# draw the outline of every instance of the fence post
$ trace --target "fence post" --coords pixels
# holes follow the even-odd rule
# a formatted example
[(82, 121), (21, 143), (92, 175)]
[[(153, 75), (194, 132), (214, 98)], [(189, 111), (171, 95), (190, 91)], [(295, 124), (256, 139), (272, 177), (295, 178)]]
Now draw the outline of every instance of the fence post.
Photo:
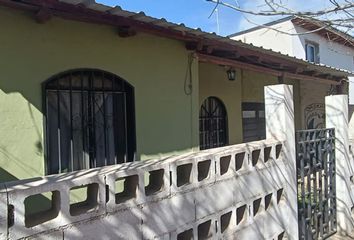
[(353, 162), (349, 156), (349, 140), (348, 117), (348, 95), (333, 95), (325, 97), (326, 125), (327, 128), (335, 128), (335, 138), (336, 136), (335, 145), (336, 169), (336, 180), (337, 224), (337, 231), (340, 235), (345, 236), (351, 235), (354, 225), (352, 214), (353, 201), (351, 195), (351, 176), (353, 176)]
[(4, 240), (7, 239), (8, 229), (8, 205), (7, 200), (8, 202), (7, 195), (5, 184), (0, 184), (0, 240)]
[(281, 216), (286, 228), (288, 239), (298, 240), (298, 217), (297, 194), (296, 162), (295, 128), (294, 117), (293, 90), (292, 86), (283, 84), (277, 85), (265, 86), (265, 103), (266, 125), (266, 134), (267, 138), (274, 138), (280, 140), (285, 140), (283, 147), (283, 159), (285, 163), (285, 169), (284, 176), (287, 182), (287, 185), (285, 189), (289, 208), (289, 212), (288, 216)]

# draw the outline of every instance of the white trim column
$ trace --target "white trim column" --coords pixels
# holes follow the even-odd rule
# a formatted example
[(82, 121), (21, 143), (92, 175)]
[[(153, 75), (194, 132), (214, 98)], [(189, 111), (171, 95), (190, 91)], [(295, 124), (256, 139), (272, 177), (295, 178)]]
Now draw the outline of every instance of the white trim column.
[(299, 239), (298, 234), (298, 217), (297, 194), (296, 162), (296, 156), (295, 133), (293, 93), (293, 87), (289, 85), (279, 84), (280, 85), (265, 86), (265, 101), (266, 123), (266, 134), (267, 138), (272, 138), (280, 140), (285, 140), (282, 150), (283, 160), (285, 164), (284, 171), (284, 177), (287, 184), (285, 187), (285, 193), (287, 200), (288, 207), (288, 216), (280, 216), (285, 224), (288, 239), (297, 240)]
[(350, 159), (349, 148), (348, 110), (348, 95), (333, 95), (325, 97), (326, 125), (327, 128), (335, 128), (335, 146), (336, 168), (336, 185), (337, 219), (337, 231), (340, 235), (345, 236), (351, 235), (354, 228), (354, 220), (352, 215), (353, 201), (351, 186), (351, 176), (353, 176), (353, 159)]

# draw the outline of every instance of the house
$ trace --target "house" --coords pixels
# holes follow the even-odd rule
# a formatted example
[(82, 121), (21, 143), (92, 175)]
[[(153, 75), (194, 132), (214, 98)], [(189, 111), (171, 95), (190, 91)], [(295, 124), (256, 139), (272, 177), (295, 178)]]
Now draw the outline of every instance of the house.
[[(349, 71), (354, 71), (354, 38), (350, 35), (333, 28), (324, 28), (324, 24), (320, 22), (307, 19), (302, 19), (298, 17), (287, 17), (263, 25), (252, 28), (230, 35), (232, 39), (240, 41), (269, 49), (310, 62), (326, 65), (341, 69), (345, 69)], [(349, 101), (350, 105), (354, 104), (354, 94), (353, 77), (349, 77)], [(304, 112), (317, 107), (319, 111), (323, 111), (324, 106), (321, 102), (315, 105), (309, 105), (305, 107)], [(310, 124), (308, 128), (318, 127), (318, 124)], [(305, 116), (304, 122), (309, 122), (308, 117)], [(350, 125), (354, 124), (353, 119)], [(354, 137), (353, 132), (350, 137)]]
[[(54, 1), (48, 10), (36, 5), (8, 1), (8, 6), (2, 7), (3, 29), (7, 31), (2, 39), (3, 70), (1, 85), (2, 93), (1, 136), (3, 181), (33, 177), (53, 173), (65, 172), (110, 164), (103, 162), (90, 162), (93, 156), (82, 155), (81, 151), (94, 152), (102, 158), (113, 150), (121, 155), (116, 163), (137, 160), (143, 160), (197, 150), (201, 143), (203, 149), (244, 142), (243, 135), (261, 139), (266, 128), (260, 124), (260, 131), (248, 132), (243, 128), (250, 127), (248, 119), (262, 121), (263, 86), (280, 82), (294, 84), (296, 109), (302, 115), (304, 108), (320, 101), (312, 100), (318, 96), (323, 97), (333, 90), (334, 86), (345, 85), (347, 72), (307, 62), (212, 34), (151, 18), (141, 14), (130, 13), (117, 8), (111, 8), (97, 4), (89, 5), (74, 5), (63, 1)], [(121, 126), (112, 126), (112, 112), (113, 105), (102, 110), (104, 100), (109, 104), (117, 97), (122, 106), (115, 106), (116, 111), (124, 111), (124, 119), (118, 119)], [(103, 144), (92, 149), (87, 145), (102, 143), (105, 138), (113, 142), (125, 142), (126, 146), (119, 149)], [(112, 136), (98, 136), (96, 131), (105, 134), (104, 128), (110, 128), (122, 133), (122, 139), (116, 139)], [(208, 129), (206, 116), (224, 119), (217, 129)], [(225, 131), (218, 139), (208, 139), (208, 131)], [(208, 110), (217, 107), (219, 116), (208, 116)], [(228, 80), (227, 70), (235, 70), (235, 80)], [(108, 99), (103, 98), (102, 90), (107, 88)], [(56, 133), (57, 126), (65, 127), (64, 132)], [(111, 79), (117, 79), (118, 85), (113, 87)], [(80, 163), (73, 163), (74, 158), (82, 159)], [(90, 125), (88, 132), (81, 130)], [(305, 124), (298, 122), (299, 129)], [(89, 96), (90, 91), (99, 91)], [(311, 91), (315, 85), (317, 92)], [(102, 115), (94, 115), (98, 110)], [(16, 27), (7, 26), (16, 23)], [(96, 120), (99, 126), (93, 126)], [(62, 162), (61, 158), (70, 159)]]
[[(288, 105), (296, 129), (304, 129), (310, 122), (322, 126), (324, 116), (317, 112), (327, 95), (347, 92), (348, 71), (313, 63), (217, 35), (147, 16), (143, 13), (134, 13), (88, 1), (50, 0), (41, 1), (33, 0), (13, 1), (0, 1), (1, 49), (0, 64), (2, 71), (0, 83), (0, 182), (2, 187), (0, 197), (0, 239), (13, 239), (57, 232), (61, 236), (71, 229), (72, 224), (90, 220), (99, 221), (123, 212), (118, 223), (134, 234), (141, 230), (151, 238), (169, 234), (167, 227), (159, 233), (140, 229), (144, 216), (136, 216), (129, 210), (121, 211), (123, 205), (129, 209), (145, 210), (148, 201), (159, 202), (153, 196), (121, 205), (117, 199), (134, 199), (155, 191), (160, 184), (173, 180), (159, 196), (165, 202), (171, 198), (182, 209), (174, 212), (175, 216), (181, 214), (197, 216), (192, 210), (185, 209), (183, 199), (187, 199), (202, 186), (210, 171), (215, 175), (219, 165), (213, 163), (224, 155), (226, 171), (229, 165), (239, 170), (239, 159), (255, 167), (259, 158), (279, 158), (284, 139), (266, 140), (264, 86), (278, 84), (292, 85), (294, 96), (294, 109)], [(287, 175), (275, 174), (289, 164), (269, 165), (266, 173), (245, 170), (246, 178), (257, 177), (264, 186), (239, 197), (237, 215), (244, 214), (247, 205), (240, 205), (243, 197), (255, 201), (252, 219), (260, 208), (259, 191), (267, 195), (267, 202), (279, 203), (284, 189), (289, 190)], [(87, 186), (87, 198), (77, 205), (71, 202), (70, 193), (83, 186)], [(231, 179), (217, 182), (224, 185), (230, 180), (232, 184), (215, 189), (233, 189), (237, 179), (226, 174)], [(278, 224), (276, 228), (270, 229), (272, 236), (284, 236), (285, 230)], [(151, 187), (140, 187), (144, 182), (143, 171), (150, 172)], [(124, 179), (122, 194), (114, 193), (115, 182)], [(49, 207), (42, 201), (44, 192), (49, 193), (51, 198)], [(181, 221), (170, 225), (183, 231), (186, 222)], [(87, 232), (98, 235), (101, 224), (97, 225)], [(188, 186), (192, 175), (198, 177), (195, 184)], [(270, 181), (261, 181), (263, 174), (269, 174)], [(200, 229), (213, 229), (209, 222)], [(114, 228), (105, 225), (101, 228), (108, 232)], [(223, 203), (233, 200), (233, 192)], [(236, 211), (231, 205), (222, 210)], [(273, 189), (268, 182), (278, 182)], [(204, 220), (203, 209), (200, 213), (200, 221)], [(311, 120), (302, 121), (308, 115), (312, 116)], [(209, 199), (218, 195), (209, 192)], [(188, 228), (184, 234), (190, 236), (191, 232)], [(143, 204), (144, 207), (136, 208), (136, 204)], [(165, 225), (156, 220), (158, 227)], [(253, 221), (266, 221), (261, 217)], [(146, 159), (153, 162), (145, 165)], [(287, 224), (290, 218), (285, 213)], [(290, 189), (286, 196), (292, 196)], [(77, 198), (85, 194), (79, 192)]]

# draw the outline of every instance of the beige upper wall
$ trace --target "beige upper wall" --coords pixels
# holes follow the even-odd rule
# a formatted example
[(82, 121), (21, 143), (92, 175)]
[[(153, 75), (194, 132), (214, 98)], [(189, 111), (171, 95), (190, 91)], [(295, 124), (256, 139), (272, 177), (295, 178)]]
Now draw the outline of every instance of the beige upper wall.
[(33, 18), (33, 14), (0, 7), (0, 27), (1, 31), (0, 46), (1, 55), (0, 60), (1, 71), (0, 84), (0, 180), (6, 181), (12, 178), (25, 178), (43, 175), (45, 171), (42, 104), (42, 82), (55, 74), (71, 69), (80, 68), (96, 68), (111, 72), (123, 78), (135, 87), (136, 128), (138, 159), (145, 159), (173, 154), (188, 151), (198, 146), (198, 115), (194, 109), (198, 109), (198, 64), (195, 60), (192, 66), (193, 94), (187, 95), (184, 90), (185, 81), (188, 62), (188, 54), (183, 43), (163, 38), (139, 33), (135, 36), (130, 38), (120, 38), (113, 27), (83, 23), (54, 18), (44, 24), (37, 24)]
[[(236, 69), (237, 77), (235, 81), (228, 81), (226, 73), (227, 68), (218, 65), (206, 63), (200, 63), (199, 66), (199, 107), (207, 97), (214, 96), (219, 98), (224, 102), (228, 115), (229, 141), (230, 144), (235, 144), (243, 142), (242, 121), (242, 102), (256, 102), (260, 103), (264, 102), (264, 86), (276, 84), (278, 83), (278, 78), (268, 74), (248, 71), (240, 69)], [(301, 102), (301, 99), (313, 95), (311, 89), (305, 88), (300, 89), (300, 81), (289, 79), (285, 79), (285, 84), (293, 85), (294, 95), (295, 121), (296, 129), (303, 129), (303, 111), (304, 107), (300, 104), (306, 104), (312, 101), (317, 102), (322, 100), (324, 101), (323, 93), (319, 88), (319, 93), (315, 95), (312, 99), (306, 100)], [(312, 84), (322, 85), (315, 82)], [(303, 91), (302, 95), (300, 95), (300, 91)]]
[[(225, 105), (228, 115), (229, 141), (230, 144), (235, 144), (243, 142), (242, 123), (242, 102), (264, 102), (264, 86), (276, 84), (279, 82), (276, 77), (269, 75), (240, 69), (236, 69), (237, 76), (235, 81), (229, 81), (226, 74), (227, 68), (218, 65), (206, 63), (199, 63), (199, 106), (201, 106), (203, 102), (207, 97), (214, 96), (222, 100)], [(294, 98), (296, 111), (299, 112), (299, 85), (298, 81), (290, 80), (286, 80), (284, 83), (294, 85)], [(300, 116), (296, 115), (296, 125), (300, 125)]]
[(235, 81), (229, 81), (227, 77), (226, 71), (227, 69), (221, 66), (207, 63), (199, 63), (199, 108), (205, 99), (211, 96), (219, 98), (225, 105), (228, 117), (229, 144), (236, 144), (242, 142), (242, 119), (240, 118), (241, 114), (241, 107), (242, 85), (240, 80), (239, 80), (241, 76), (239, 71), (236, 70), (237, 74)]
[(300, 109), (302, 117), (301, 120), (301, 124), (303, 129), (309, 129), (313, 127), (316, 128), (325, 128), (325, 96), (329, 95), (331, 89), (331, 85), (326, 84), (322, 84), (311, 81), (300, 81), (300, 99), (301, 109)]
[(273, 76), (265, 74), (260, 73), (241, 70), (242, 91), (242, 101), (245, 102), (264, 102), (264, 86), (277, 84), (278, 82), (277, 78)]

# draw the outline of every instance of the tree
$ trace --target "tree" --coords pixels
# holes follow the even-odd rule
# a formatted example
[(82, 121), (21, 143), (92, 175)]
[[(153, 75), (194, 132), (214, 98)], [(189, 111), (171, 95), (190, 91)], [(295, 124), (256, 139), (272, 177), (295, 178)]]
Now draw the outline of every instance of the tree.
[(247, 20), (253, 24), (256, 25), (269, 28), (287, 34), (292, 34), (290, 33), (281, 31), (265, 25), (255, 23), (246, 17), (250, 15), (264, 17), (292, 17), (305, 20), (310, 20), (318, 26), (317, 28), (302, 33), (298, 33), (295, 35), (306, 34), (322, 30), (323, 29), (339, 30), (347, 34), (353, 34), (354, 24), (354, 0), (323, 0), (328, 2), (328, 7), (320, 9), (316, 9), (309, 11), (304, 11), (293, 9), (285, 4), (283, 0), (263, 0), (264, 4), (255, 10), (242, 7), (236, 0), (232, 3), (226, 0), (205, 0), (207, 1), (216, 4), (211, 14), (212, 15), (216, 10), (220, 6), (226, 7), (242, 13)]

